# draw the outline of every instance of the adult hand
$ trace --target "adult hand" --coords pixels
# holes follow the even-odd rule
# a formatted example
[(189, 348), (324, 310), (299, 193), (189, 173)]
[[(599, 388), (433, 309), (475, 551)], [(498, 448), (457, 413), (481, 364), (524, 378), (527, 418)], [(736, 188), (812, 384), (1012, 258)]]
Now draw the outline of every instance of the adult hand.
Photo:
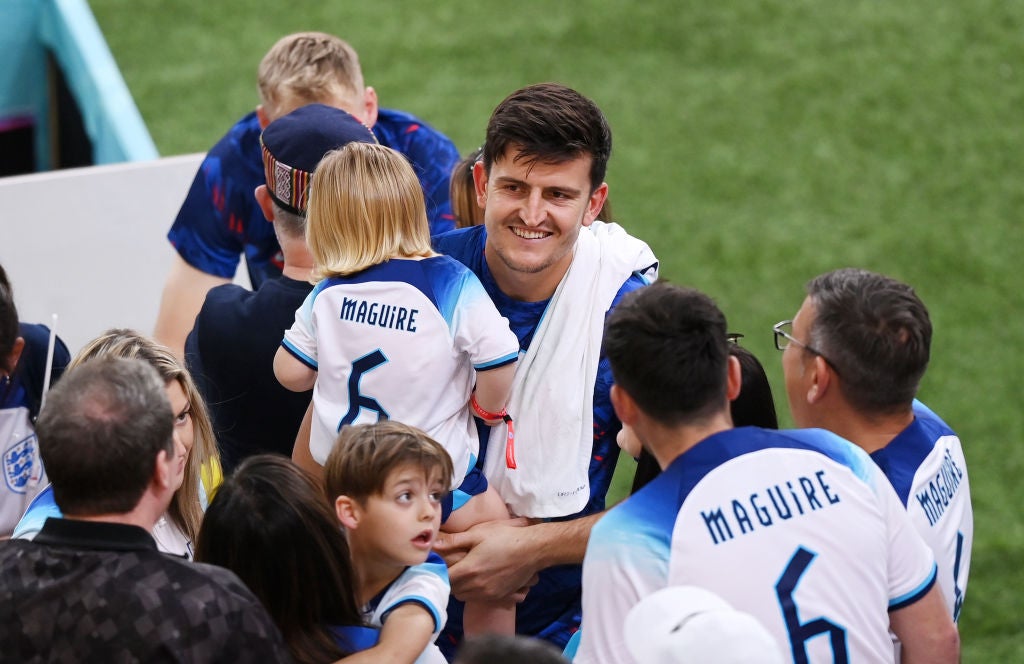
[(440, 533), (434, 548), (448, 563), (452, 593), (457, 599), (487, 602), (507, 601), (522, 602), (531, 586), (537, 582), (537, 573), (543, 568), (530, 520), (523, 518), (481, 523), (461, 533)]

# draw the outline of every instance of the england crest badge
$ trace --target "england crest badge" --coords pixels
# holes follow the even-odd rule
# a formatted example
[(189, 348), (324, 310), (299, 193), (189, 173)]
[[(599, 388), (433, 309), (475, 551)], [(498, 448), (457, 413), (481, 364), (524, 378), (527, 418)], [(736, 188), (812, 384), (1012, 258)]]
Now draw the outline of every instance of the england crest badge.
[(22, 440), (7, 448), (3, 453), (3, 463), (4, 479), (9, 490), (18, 494), (24, 494), (38, 485), (42, 475), (42, 465), (38, 450), (38, 441), (36, 435), (33, 433)]

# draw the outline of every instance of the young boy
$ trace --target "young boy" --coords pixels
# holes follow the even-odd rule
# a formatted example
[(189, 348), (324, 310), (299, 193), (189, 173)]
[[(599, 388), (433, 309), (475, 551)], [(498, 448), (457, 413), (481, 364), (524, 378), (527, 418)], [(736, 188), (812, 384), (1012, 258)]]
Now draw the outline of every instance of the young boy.
[(395, 661), (422, 664), (445, 663), (440, 651), (433, 642), (444, 625), (450, 589), (446, 565), (431, 549), (441, 523), (441, 501), (450, 486), (453, 469), (449, 455), (441, 445), (417, 429), (388, 419), (371, 425), (345, 426), (325, 463), (325, 487), (347, 532), (358, 584), (356, 594), (369, 625), (382, 628), (378, 646), (353, 656), (352, 662)]

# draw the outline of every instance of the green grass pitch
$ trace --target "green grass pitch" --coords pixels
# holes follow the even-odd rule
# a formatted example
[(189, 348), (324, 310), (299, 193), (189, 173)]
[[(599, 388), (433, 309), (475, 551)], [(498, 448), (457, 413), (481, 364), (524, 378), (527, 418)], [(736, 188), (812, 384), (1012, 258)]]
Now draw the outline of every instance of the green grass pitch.
[(987, 0), (961, 3), (779, 0), (709, 3), (668, 1), (484, 2), (465, 3), (163, 0), (92, 0), (91, 5), (162, 155), (206, 150), (241, 115), (256, 105), (255, 66), (272, 41), (293, 30), (318, 29), (344, 36), (359, 50), (368, 84), (376, 87), (382, 104), (415, 112), (451, 136), (464, 153), (479, 144), (489, 112), (508, 92), (525, 84), (551, 79), (569, 84), (595, 99), (608, 114), (616, 144), (608, 176), (617, 219), (651, 244), (663, 262), (663, 276), (711, 293), (769, 370), (780, 412), (790, 422), (769, 326), (797, 311), (807, 279), (831, 268), (855, 264), (913, 283), (931, 310), (935, 326), (932, 363), (920, 395), (961, 434), (970, 468), (976, 523), (972, 571), (961, 622), (965, 662), (1024, 661), (1021, 618), (1024, 614), (1024, 535), (1019, 478), (1024, 470), (1023, 353), (1024, 165), (1024, 3)]

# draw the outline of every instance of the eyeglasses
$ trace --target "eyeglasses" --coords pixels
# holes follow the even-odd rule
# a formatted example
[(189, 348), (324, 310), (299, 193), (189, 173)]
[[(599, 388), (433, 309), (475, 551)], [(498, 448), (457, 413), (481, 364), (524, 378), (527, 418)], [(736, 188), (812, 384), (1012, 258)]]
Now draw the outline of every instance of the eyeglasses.
[(740, 339), (745, 336), (741, 333), (727, 333), (726, 338), (727, 342), (738, 345)]
[(787, 329), (792, 330), (792, 320), (784, 320), (777, 323), (773, 326), (775, 347), (780, 351), (784, 351), (791, 345), (795, 345), (813, 354), (822, 358), (837, 374), (839, 373), (836, 367), (823, 353), (811, 346), (795, 338)]

